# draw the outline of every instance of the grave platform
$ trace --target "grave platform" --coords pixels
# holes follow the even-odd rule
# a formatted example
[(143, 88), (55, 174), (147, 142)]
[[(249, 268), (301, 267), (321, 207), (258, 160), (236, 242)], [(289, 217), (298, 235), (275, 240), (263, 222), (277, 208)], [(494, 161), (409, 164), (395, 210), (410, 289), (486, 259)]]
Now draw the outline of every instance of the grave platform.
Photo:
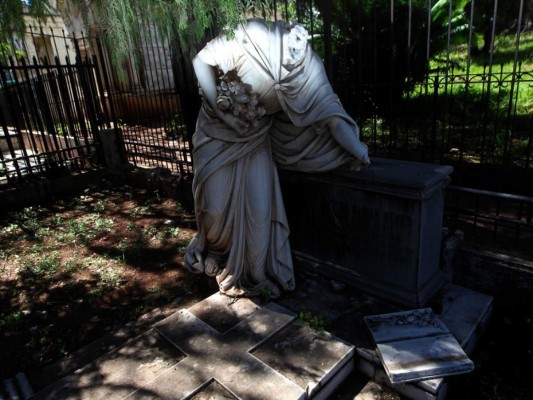
[(153, 328), (131, 340), (121, 347), (94, 361), (35, 395), (36, 399), (123, 399), (208, 399), (213, 392), (225, 399), (277, 399), (282, 400), (311, 399), (326, 399), (342, 380), (353, 371), (355, 350), (353, 346), (325, 332), (317, 332), (299, 321), (296, 314), (275, 303), (260, 304), (249, 299), (233, 299), (217, 293), (190, 308), (182, 310), (155, 324)]
[[(449, 378), (436, 378), (407, 383), (392, 384), (383, 368), (371, 336), (364, 322), (366, 316), (405, 310), (397, 305), (362, 293), (347, 286), (340, 290), (329, 279), (300, 270), (297, 275), (297, 290), (286, 294), (274, 303), (265, 304), (247, 299), (234, 300), (216, 294), (186, 309), (176, 310), (139, 336), (135, 336), (115, 350), (99, 358), (98, 347), (92, 350), (94, 360), (87, 365), (87, 357), (82, 358), (76, 367), (46, 378), (46, 382), (57, 382), (37, 393), (36, 399), (66, 399), (163, 398), (204, 400), (213, 398), (236, 399), (279, 399), (304, 398), (346, 400), (392, 399), (390, 390), (410, 399), (443, 400), (448, 392)], [(431, 308), (458, 341), (467, 355), (471, 355), (490, 317), (492, 306), (492, 297), (455, 285), (446, 285), (430, 302)], [(326, 333), (317, 333), (299, 322), (296, 315), (301, 312), (324, 319), (328, 330), (335, 332), (336, 338)], [(270, 386), (264, 381), (270, 376), (276, 384)]]

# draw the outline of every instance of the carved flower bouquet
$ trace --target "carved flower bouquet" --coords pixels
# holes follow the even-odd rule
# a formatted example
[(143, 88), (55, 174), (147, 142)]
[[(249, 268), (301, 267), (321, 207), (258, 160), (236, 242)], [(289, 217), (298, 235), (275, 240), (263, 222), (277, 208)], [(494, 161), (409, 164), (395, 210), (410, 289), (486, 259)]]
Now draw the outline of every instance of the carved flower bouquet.
[(231, 70), (225, 74), (220, 73), (218, 81), (216, 105), (224, 112), (231, 112), (234, 116), (239, 118), (250, 124), (253, 127), (257, 127), (261, 118), (265, 115), (266, 111), (264, 107), (258, 105), (257, 93), (252, 92), (252, 86), (243, 82), (242, 81), (235, 70)]

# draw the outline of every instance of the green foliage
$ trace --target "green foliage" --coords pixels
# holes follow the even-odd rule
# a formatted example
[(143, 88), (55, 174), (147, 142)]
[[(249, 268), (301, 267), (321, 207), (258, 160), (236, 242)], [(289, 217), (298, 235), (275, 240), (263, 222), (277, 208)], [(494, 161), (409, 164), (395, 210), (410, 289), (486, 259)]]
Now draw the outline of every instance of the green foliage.
[(469, 28), (469, 22), (466, 14), (465, 9), (470, 0), (456, 0), (452, 2), (449, 0), (440, 0), (435, 3), (431, 9), (431, 14), (432, 26), (437, 27), (437, 35), (433, 35), (433, 42), (438, 44), (440, 48), (447, 40), (448, 33), (449, 33), (453, 42), (465, 38)]
[(170, 238), (178, 238), (180, 234), (181, 230), (180, 227), (176, 226), (177, 227), (169, 227), (165, 230), (164, 235), (165, 237)]
[[(217, 29), (230, 34), (239, 22), (243, 21), (252, 9), (265, 11), (267, 15), (271, 14), (270, 2), (266, 0), (71, 0), (67, 1), (67, 8), (72, 5), (80, 11), (87, 31), (89, 33), (90, 17), (100, 25), (104, 39), (112, 50), (111, 57), (114, 64), (122, 71), (121, 64), (131, 55), (138, 59), (136, 42), (142, 26), (139, 22), (140, 16), (151, 27), (156, 29), (164, 42), (169, 38), (177, 38), (182, 55), (192, 59), (206, 32), (211, 29)], [(53, 10), (49, 0), (30, 0), (26, 2), (19, 0), (4, 0), (0, 12), (0, 43), (10, 43), (13, 33), (22, 37), (26, 30), (24, 19), (25, 13), (43, 22)]]
[(301, 311), (298, 315), (298, 319), (304, 324), (308, 326), (316, 331), (320, 333), (325, 331), (327, 327), (327, 322), (325, 317), (321, 315), (305, 311)]
[(47, 276), (51, 276), (55, 274), (60, 266), (61, 257), (58, 252), (54, 251), (55, 252), (48, 253), (41, 256), (28, 258), (23, 261), (22, 264), (23, 269), (28, 280), (32, 282), (37, 282), (41, 278)]
[(269, 302), (272, 297), (272, 293), (269, 287), (268, 286), (264, 286), (260, 291), (259, 295), (260, 297), (263, 302)]
[[(405, 91), (410, 89), (412, 85), (423, 80), (429, 69), (429, 61), (431, 57), (446, 48), (450, 36), (451, 42), (464, 39), (464, 35), (468, 30), (468, 23), (464, 8), (469, 0), (438, 0), (430, 9), (427, 0), (365, 0), (355, 1), (338, 0), (330, 2), (315, 2), (319, 15), (331, 15), (333, 66), (337, 79), (342, 80), (346, 95), (363, 98), (359, 117), (363, 120), (371, 116), (379, 115), (388, 120), (394, 117), (392, 106), (400, 101)], [(320, 18), (314, 17), (314, 27), (320, 29)], [(431, 38), (428, 44), (428, 22), (431, 22)], [(309, 17), (303, 21), (309, 30), (310, 26)], [(313, 48), (320, 48), (320, 40)], [(371, 88), (362, 92), (362, 86)]]
[(14, 34), (22, 38), (26, 30), (23, 14), (27, 13), (39, 21), (44, 22), (46, 18), (52, 11), (49, 0), (30, 0), (26, 1), (16, 0), (2, 0), (2, 5), (0, 8), (0, 42), (9, 43), (11, 42), (13, 33)]
[(25, 325), (28, 318), (28, 313), (25, 313), (22, 309), (18, 309), (4, 317), (4, 315), (1, 315), (0, 322), (0, 328), (12, 329), (16, 330), (21, 329)]
[[(9, 57), (25, 57), (26, 55), (25, 51), (15, 49), (12, 44), (8, 43), (4, 43), (0, 42), (0, 62), (3, 64), (7, 64), (8, 62)], [(5, 38), (3, 39), (0, 35), (0, 40), (5, 40)]]
[[(215, 27), (230, 34), (238, 24), (246, 18), (247, 11), (253, 8), (270, 10), (266, 0), (157, 0), (92, 0), (90, 7), (103, 31), (104, 38), (112, 49), (111, 56), (115, 65), (119, 66), (129, 55), (138, 56), (135, 44), (141, 28), (139, 21), (140, 16), (150, 26), (156, 29), (164, 43), (169, 38), (177, 38), (181, 54), (190, 59), (195, 55), (206, 31)], [(83, 0), (75, 0), (84, 16), (85, 25), (88, 26), (88, 15), (90, 11)]]

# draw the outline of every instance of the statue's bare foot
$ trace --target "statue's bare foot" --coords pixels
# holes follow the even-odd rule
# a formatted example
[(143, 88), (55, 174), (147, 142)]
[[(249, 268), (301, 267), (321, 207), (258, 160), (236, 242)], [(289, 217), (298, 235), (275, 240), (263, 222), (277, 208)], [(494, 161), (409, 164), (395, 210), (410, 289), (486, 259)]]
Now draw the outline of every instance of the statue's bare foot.
[(192, 272), (197, 274), (204, 273), (204, 269), (203, 265), (194, 258), (188, 253), (186, 253), (185, 256), (185, 263), (184, 263), (187, 269)]
[(214, 258), (210, 256), (207, 256), (204, 263), (205, 267), (204, 271), (206, 275), (210, 277), (214, 277), (219, 273), (220, 269), (216, 262)]

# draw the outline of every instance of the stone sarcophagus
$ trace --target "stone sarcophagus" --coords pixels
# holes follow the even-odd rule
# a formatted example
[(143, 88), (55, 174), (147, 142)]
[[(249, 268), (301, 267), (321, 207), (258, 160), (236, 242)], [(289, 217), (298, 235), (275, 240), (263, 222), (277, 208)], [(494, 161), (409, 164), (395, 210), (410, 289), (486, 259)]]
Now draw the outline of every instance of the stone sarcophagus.
[(444, 276), (440, 268), (440, 253), (444, 198), (444, 191), (453, 167), (385, 159), (373, 159), (370, 167), (356, 173), (348, 172), (338, 172), (319, 174), (309, 174), (286, 171), (279, 172), (287, 215), (291, 231), (290, 238), (295, 264), (348, 283), (374, 295), (386, 298), (398, 304), (409, 307), (419, 307), (424, 305), (444, 283)]

